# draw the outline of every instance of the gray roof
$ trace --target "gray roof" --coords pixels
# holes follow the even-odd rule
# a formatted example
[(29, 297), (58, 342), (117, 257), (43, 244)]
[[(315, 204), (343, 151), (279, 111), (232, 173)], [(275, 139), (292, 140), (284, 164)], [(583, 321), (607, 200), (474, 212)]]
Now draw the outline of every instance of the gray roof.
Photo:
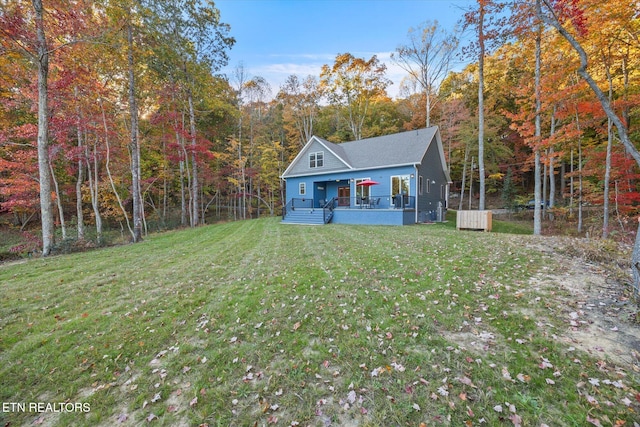
[(322, 140), (334, 153), (340, 157), (354, 169), (363, 169), (413, 164), (420, 164), (430, 144), (437, 132), (437, 126), (423, 129), (403, 132), (395, 134), (364, 139), (356, 141), (337, 144)]

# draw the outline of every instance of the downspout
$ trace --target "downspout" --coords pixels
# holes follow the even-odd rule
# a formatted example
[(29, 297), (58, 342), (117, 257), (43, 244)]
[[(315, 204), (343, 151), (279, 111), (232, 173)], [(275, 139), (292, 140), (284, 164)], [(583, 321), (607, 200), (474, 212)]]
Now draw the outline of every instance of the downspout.
[(419, 164), (414, 164), (414, 171), (415, 169), (414, 176), (415, 176), (414, 180), (415, 196), (415, 219), (414, 223), (417, 224), (418, 222), (418, 213), (419, 209), (418, 198), (419, 190), (418, 186), (419, 181), (418, 168)]

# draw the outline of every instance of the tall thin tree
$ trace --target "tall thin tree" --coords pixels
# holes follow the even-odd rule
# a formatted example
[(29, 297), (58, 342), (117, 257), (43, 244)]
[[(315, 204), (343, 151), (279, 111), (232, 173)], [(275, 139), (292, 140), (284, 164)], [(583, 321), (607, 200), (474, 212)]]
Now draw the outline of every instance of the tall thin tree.
[(36, 35), (36, 59), (38, 79), (38, 131), (37, 138), (40, 193), (41, 224), (42, 228), (42, 253), (44, 257), (50, 254), (54, 241), (54, 226), (52, 206), (50, 164), (48, 148), (49, 144), (48, 94), (49, 53), (44, 23), (45, 10), (43, 6), (42, 0), (32, 0), (35, 15)]
[(459, 40), (453, 33), (449, 33), (438, 26), (438, 21), (428, 21), (415, 28), (411, 28), (408, 33), (408, 44), (399, 46), (390, 58), (407, 72), (421, 86), (425, 99), (426, 128), (431, 126), (431, 112), (435, 104), (433, 97), (437, 94), (440, 84), (451, 68), (452, 61), (457, 51)]

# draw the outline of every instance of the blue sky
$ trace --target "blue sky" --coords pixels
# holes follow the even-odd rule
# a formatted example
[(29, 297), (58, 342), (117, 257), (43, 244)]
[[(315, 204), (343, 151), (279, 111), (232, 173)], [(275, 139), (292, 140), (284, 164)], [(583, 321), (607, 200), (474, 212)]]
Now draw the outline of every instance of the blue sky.
[(318, 76), (323, 63), (332, 65), (337, 54), (349, 52), (355, 56), (368, 59), (375, 54), (387, 65), (387, 76), (395, 83), (387, 90), (391, 96), (396, 96), (400, 82), (406, 73), (389, 60), (389, 55), (400, 45), (406, 43), (409, 28), (418, 26), (428, 20), (437, 20), (441, 27), (451, 31), (463, 14), (463, 10), (473, 5), (475, 0), (216, 0), (215, 4), (221, 13), (221, 20), (231, 25), (231, 35), (237, 39), (230, 53), (229, 65), (221, 71), (228, 74), (241, 63), (250, 77), (262, 76), (270, 83), (273, 96), (288, 76), (294, 73), (303, 78), (310, 74)]

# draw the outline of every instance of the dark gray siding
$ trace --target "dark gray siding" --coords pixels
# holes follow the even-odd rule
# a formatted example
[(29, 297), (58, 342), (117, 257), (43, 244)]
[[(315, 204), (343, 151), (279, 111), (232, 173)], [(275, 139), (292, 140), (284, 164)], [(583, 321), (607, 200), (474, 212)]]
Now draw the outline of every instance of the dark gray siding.
[[(423, 190), (422, 194), (418, 194), (418, 209), (420, 214), (432, 212), (437, 210), (439, 202), (446, 206), (445, 195), (442, 194), (442, 188), (446, 188), (447, 183), (447, 178), (442, 168), (442, 160), (435, 139), (434, 139), (428, 149), (422, 163), (418, 168), (418, 176), (423, 176)], [(428, 184), (427, 180), (435, 183)], [(430, 192), (426, 191), (430, 186)]]

